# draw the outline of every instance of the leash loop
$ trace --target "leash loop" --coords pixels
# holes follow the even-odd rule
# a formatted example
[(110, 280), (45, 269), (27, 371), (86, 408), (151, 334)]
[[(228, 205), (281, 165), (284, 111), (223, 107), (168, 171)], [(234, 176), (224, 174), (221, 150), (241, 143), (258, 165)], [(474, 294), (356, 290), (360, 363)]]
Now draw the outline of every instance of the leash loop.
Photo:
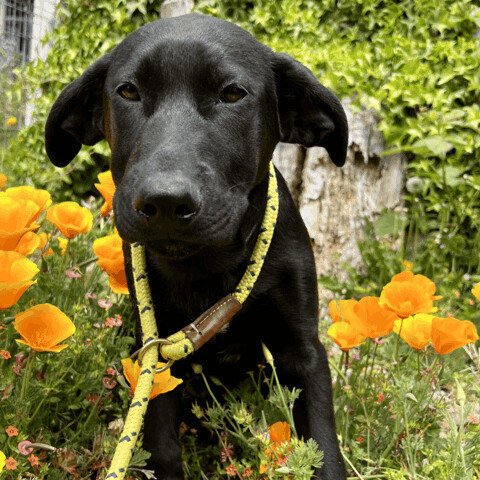
[[(151, 340), (146, 343), (138, 350), (131, 355), (132, 360), (137, 356), (139, 366), (142, 367), (143, 358), (147, 350), (153, 346), (160, 345), (173, 345), (173, 342), (167, 339), (161, 338)], [(156, 373), (160, 373), (170, 368), (173, 364), (175, 360), (173, 359), (168, 359), (167, 363), (161, 368), (156, 368)]]

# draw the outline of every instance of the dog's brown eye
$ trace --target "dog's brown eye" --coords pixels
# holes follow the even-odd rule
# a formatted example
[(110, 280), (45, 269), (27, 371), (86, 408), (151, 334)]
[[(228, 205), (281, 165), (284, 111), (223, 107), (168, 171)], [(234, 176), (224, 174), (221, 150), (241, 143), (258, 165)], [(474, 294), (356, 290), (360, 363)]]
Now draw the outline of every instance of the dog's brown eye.
[(227, 86), (222, 92), (220, 98), (221, 101), (225, 103), (234, 103), (240, 100), (246, 96), (247, 92), (244, 90), (238, 87), (231, 85), (232, 86)]
[(117, 91), (124, 98), (128, 100), (134, 101), (138, 101), (140, 98), (137, 90), (135, 86), (131, 84), (124, 84), (119, 87)]

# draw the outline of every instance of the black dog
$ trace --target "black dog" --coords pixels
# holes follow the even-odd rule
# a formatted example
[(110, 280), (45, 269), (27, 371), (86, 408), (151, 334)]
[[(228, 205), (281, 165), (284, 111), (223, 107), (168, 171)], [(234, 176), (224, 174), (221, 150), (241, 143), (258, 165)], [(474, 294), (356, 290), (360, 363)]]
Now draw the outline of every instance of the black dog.
[[(118, 231), (125, 242), (142, 242), (146, 247), (148, 268), (160, 336), (165, 337), (181, 329), (233, 289), (245, 271), (265, 210), (269, 160), (278, 141), (325, 147), (336, 166), (344, 165), (348, 137), (346, 117), (337, 98), (316, 80), (309, 70), (285, 54), (276, 54), (239, 27), (218, 19), (194, 14), (172, 19), (157, 20), (139, 29), (85, 71), (83, 75), (65, 88), (52, 108), (46, 127), (46, 149), (53, 164), (64, 167), (76, 156), (82, 144), (91, 145), (106, 137), (111, 149), (111, 169), (116, 187), (114, 210)], [(344, 468), (335, 433), (330, 376), (325, 350), (318, 340), (317, 281), (309, 237), (282, 176), (278, 173), (280, 204), (276, 230), (265, 263), (253, 291), (230, 325), (191, 357), (193, 362), (202, 364), (208, 373), (228, 381), (261, 363), (261, 341), (272, 351), (283, 383), (303, 390), (294, 412), (297, 429), (304, 438), (314, 438), (324, 453), (324, 465), (316, 474), (324, 480), (345, 480)], [(178, 440), (181, 387), (150, 402), (145, 423), (145, 447), (152, 453), (150, 464), (159, 479), (183, 479), (181, 452)], [(190, 371), (188, 359), (175, 363), (172, 374), (183, 378)], [(128, 249), (124, 249), (131, 293), (132, 282)]]

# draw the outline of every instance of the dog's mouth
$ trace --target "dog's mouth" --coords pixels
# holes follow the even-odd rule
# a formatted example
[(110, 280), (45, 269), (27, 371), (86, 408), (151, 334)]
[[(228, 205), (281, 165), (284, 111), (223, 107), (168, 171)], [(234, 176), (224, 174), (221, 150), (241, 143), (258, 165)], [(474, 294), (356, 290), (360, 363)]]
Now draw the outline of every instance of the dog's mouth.
[(182, 260), (198, 254), (204, 247), (204, 245), (191, 243), (183, 241), (172, 240), (167, 242), (157, 242), (159, 241), (144, 242), (144, 244), (150, 253), (158, 257), (173, 260)]

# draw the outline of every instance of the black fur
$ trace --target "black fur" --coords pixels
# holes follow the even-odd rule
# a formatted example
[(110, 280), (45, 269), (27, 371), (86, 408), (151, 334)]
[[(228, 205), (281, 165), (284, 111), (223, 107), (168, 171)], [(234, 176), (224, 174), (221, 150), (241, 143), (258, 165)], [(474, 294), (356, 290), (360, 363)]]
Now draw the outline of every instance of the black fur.
[[(111, 52), (96, 62), (62, 92), (51, 111), (46, 127), (46, 148), (51, 161), (61, 167), (73, 160), (82, 144), (92, 144), (106, 136), (112, 151), (111, 168), (116, 188), (114, 208), (118, 231), (125, 242), (140, 241), (146, 245), (149, 274), (160, 336), (165, 337), (183, 327), (221, 298), (232, 291), (243, 274), (257, 236), (266, 205), (267, 171), (273, 150), (279, 141), (324, 146), (335, 164), (341, 167), (345, 160), (348, 132), (344, 112), (338, 99), (315, 79), (309, 70), (285, 54), (277, 54), (255, 40), (250, 34), (228, 22), (196, 14), (153, 22), (131, 34)], [(323, 480), (345, 480), (345, 473), (335, 434), (330, 375), (325, 350), (318, 340), (317, 281), (309, 236), (279, 172), (280, 211), (272, 244), (254, 290), (228, 328), (192, 356), (173, 365), (173, 375), (187, 377), (191, 362), (202, 364), (206, 372), (230, 383), (261, 362), (261, 341), (272, 351), (283, 383), (303, 389), (294, 411), (298, 431), (306, 438), (313, 437), (325, 453), (324, 466), (316, 474)], [(178, 480), (183, 478), (178, 433), (182, 387), (151, 401), (145, 423), (145, 446), (152, 454), (149, 465), (160, 479)], [(125, 248), (127, 276), (131, 293), (132, 285), (129, 251)]]

